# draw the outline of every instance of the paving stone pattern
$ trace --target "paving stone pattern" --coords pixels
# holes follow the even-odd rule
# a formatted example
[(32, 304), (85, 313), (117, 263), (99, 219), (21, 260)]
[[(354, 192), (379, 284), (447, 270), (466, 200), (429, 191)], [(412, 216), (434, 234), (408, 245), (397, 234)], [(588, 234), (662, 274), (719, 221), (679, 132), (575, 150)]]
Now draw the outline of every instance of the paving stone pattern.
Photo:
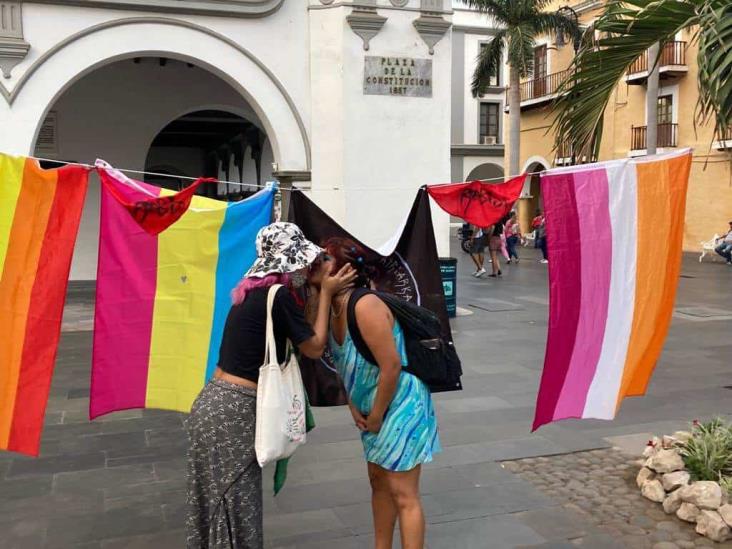
[[(428, 524), (427, 545), (433, 549), (540, 547), (544, 548), (587, 547), (598, 549), (623, 546), (615, 533), (606, 531), (584, 514), (581, 506), (569, 507), (566, 495), (558, 491), (543, 492), (532, 480), (512, 473), (498, 462), (606, 448), (630, 434), (640, 441), (685, 427), (689, 419), (709, 417), (729, 409), (731, 383), (729, 365), (732, 347), (727, 321), (674, 319), (670, 336), (647, 396), (625, 402), (616, 421), (569, 421), (547, 426), (532, 434), (530, 430), (542, 366), (547, 322), (546, 265), (538, 264), (535, 250), (521, 249), (522, 263), (504, 268), (504, 279), (472, 279), (466, 255), (459, 255), (458, 305), (475, 313), (453, 320), (455, 340), (464, 364), (465, 391), (434, 396), (444, 452), (423, 469), (422, 492)], [(88, 284), (74, 283), (70, 290), (64, 329), (46, 417), (41, 456), (36, 459), (0, 452), (0, 548), (162, 549), (182, 547), (186, 443), (181, 414), (154, 410), (129, 410), (88, 421), (88, 411), (93, 293)], [(267, 548), (364, 548), (373, 546), (368, 483), (360, 441), (346, 409), (316, 409), (317, 428), (292, 460), (287, 485), (277, 498), (271, 497), (271, 470), (265, 471), (265, 532)], [(728, 294), (732, 270), (721, 264), (698, 264), (692, 256), (685, 260), (678, 307), (719, 307), (718, 296)], [(607, 486), (620, 490), (624, 472), (618, 470), (618, 478), (609, 477)], [(644, 531), (647, 525), (631, 524)]]
[[(639, 469), (638, 458), (626, 455), (615, 448), (555, 456), (530, 458), (502, 463), (504, 467), (530, 483), (546, 495), (556, 500), (565, 502), (562, 507), (569, 512), (577, 513), (587, 522), (627, 547), (642, 549), (692, 549), (696, 547), (716, 547), (720, 549), (732, 549), (732, 542), (716, 543), (695, 533), (694, 526), (664, 512), (661, 506), (642, 497), (635, 481)], [(576, 538), (572, 543), (581, 543), (583, 538)]]

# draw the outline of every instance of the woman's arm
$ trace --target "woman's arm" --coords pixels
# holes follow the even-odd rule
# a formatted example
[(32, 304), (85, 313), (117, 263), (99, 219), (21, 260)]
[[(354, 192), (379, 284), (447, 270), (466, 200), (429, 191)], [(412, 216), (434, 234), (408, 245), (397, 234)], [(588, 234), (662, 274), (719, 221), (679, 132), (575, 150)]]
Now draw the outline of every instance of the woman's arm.
[(326, 274), (321, 285), (321, 289), (318, 298), (317, 311), (312, 327), (313, 327), (314, 335), (300, 344), (298, 348), (302, 354), (312, 359), (319, 359), (322, 355), (328, 342), (328, 329), (329, 311), (333, 296), (345, 289), (351, 286), (357, 274), (353, 269), (351, 265), (345, 265), (334, 275)]
[(371, 410), (366, 419), (367, 430), (373, 433), (379, 432), (385, 414), (394, 396), (402, 366), (400, 356), (397, 350), (392, 331), (394, 320), (390, 311), (384, 302), (375, 295), (366, 295), (356, 303), (355, 311), (357, 324), (363, 338), (377, 362), (380, 371), (376, 395)]

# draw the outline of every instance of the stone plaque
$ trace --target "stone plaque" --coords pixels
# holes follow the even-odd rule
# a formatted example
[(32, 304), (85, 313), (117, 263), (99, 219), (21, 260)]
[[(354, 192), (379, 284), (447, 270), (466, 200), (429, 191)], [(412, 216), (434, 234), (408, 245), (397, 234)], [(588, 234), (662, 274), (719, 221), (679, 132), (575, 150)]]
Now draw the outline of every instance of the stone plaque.
[(432, 60), (400, 57), (365, 56), (365, 61), (363, 91), (367, 95), (385, 95), (415, 97), (432, 97)]

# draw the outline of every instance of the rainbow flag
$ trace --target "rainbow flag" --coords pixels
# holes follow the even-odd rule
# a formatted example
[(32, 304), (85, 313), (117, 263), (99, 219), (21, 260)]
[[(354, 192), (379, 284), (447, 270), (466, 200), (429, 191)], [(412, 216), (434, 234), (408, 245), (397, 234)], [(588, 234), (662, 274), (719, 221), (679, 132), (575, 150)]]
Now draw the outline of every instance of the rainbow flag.
[(550, 422), (567, 418), (613, 419), (624, 397), (644, 395), (661, 350), (671, 321), (680, 270), (686, 195), (692, 155), (689, 149), (671, 154), (550, 170), (540, 178), (544, 201), (549, 259), (549, 327), (543, 374), (539, 391), (533, 429)]
[(59, 339), (69, 271), (87, 188), (88, 170), (77, 166), (43, 171), (34, 159), (0, 155), (0, 449), (38, 456), (43, 422)]
[(99, 172), (102, 179), (101, 214), (90, 410), (91, 419), (113, 411), (135, 408), (158, 408), (188, 412), (197, 394), (215, 369), (224, 325), (231, 304), (230, 292), (256, 258), (255, 238), (259, 229), (270, 222), (274, 193), (272, 189), (263, 190), (245, 201), (229, 203), (194, 195), (187, 210), (176, 222), (157, 235), (146, 231), (121, 201), (136, 203), (175, 193), (131, 179), (98, 161)]

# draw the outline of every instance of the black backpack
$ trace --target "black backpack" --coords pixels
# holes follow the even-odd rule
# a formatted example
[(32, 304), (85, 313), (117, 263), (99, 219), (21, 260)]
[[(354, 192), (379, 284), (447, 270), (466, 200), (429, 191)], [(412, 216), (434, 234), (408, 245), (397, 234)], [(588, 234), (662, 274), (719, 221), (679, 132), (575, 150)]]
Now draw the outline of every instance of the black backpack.
[(403, 330), (408, 364), (403, 370), (416, 376), (428, 386), (431, 392), (453, 391), (462, 389), (460, 378), (462, 374), (461, 363), (453, 343), (442, 335), (441, 323), (433, 312), (416, 304), (402, 300), (390, 294), (361, 288), (353, 291), (347, 306), (347, 320), (349, 333), (358, 352), (369, 362), (376, 365), (376, 360), (364, 340), (357, 325), (355, 314), (355, 306), (360, 298), (369, 294), (377, 295), (389, 308)]

